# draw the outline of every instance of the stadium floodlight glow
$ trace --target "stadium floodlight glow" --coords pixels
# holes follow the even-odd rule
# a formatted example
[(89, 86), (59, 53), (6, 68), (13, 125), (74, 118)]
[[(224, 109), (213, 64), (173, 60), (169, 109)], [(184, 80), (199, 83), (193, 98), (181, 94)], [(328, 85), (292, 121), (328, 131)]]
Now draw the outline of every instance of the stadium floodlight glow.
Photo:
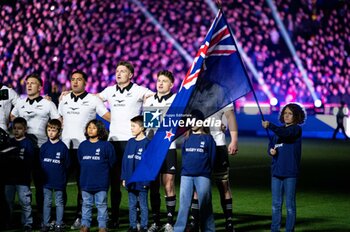
[(270, 101), (270, 105), (275, 106), (278, 104), (278, 99), (276, 98), (271, 98)]
[(266, 0), (266, 1), (272, 12), (272, 14), (276, 23), (276, 24), (280, 30), (281, 34), (285, 41), (288, 48), (302, 76), (303, 80), (311, 94), (312, 97), (315, 103), (318, 99), (319, 100), (317, 96), (310, 80), (307, 75), (307, 72), (303, 66), (301, 61), (296, 52), (295, 48), (292, 43), (290, 38), (284, 25), (279, 15), (276, 7), (272, 1), (273, 0)]
[(322, 105), (322, 101), (320, 99), (316, 99), (314, 102), (314, 106), (317, 108), (321, 107)]
[(193, 59), (189, 53), (176, 41), (176, 39), (171, 36), (171, 35), (161, 24), (146, 8), (139, 0), (129, 0), (129, 2), (133, 3), (138, 6), (141, 11), (150, 21), (160, 32), (175, 48), (186, 60), (188, 63), (192, 63)]

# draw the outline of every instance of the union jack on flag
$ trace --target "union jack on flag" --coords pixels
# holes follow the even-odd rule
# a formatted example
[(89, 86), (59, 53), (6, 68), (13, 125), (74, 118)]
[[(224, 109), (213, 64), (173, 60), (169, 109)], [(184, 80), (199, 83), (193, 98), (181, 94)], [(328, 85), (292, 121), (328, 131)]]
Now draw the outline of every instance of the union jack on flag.
[[(206, 118), (208, 117), (247, 93), (251, 90), (250, 83), (245, 71), (234, 40), (230, 32), (229, 26), (221, 10), (219, 10), (190, 68), (182, 83), (181, 88), (167, 112), (163, 120), (171, 119), (173, 121), (182, 119), (182, 115), (188, 115), (195, 110), (200, 110)], [(165, 128), (162, 123), (146, 150), (142, 155), (142, 159), (128, 183), (135, 182), (155, 180), (158, 174), (166, 155), (171, 142), (185, 131), (187, 128), (182, 128), (177, 125), (173, 125)]]

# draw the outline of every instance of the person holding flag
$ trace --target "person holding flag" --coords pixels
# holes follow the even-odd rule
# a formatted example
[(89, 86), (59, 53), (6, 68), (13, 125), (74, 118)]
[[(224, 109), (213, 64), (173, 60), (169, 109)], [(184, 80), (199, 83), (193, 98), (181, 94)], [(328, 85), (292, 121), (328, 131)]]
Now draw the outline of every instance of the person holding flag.
[[(249, 79), (230, 29), (224, 16), (220, 8), (202, 44), (199, 49), (192, 65), (181, 86), (181, 88), (167, 112), (167, 114), (163, 120), (176, 121), (184, 120), (183, 116), (190, 113), (194, 110), (202, 92), (207, 89), (206, 99), (201, 100), (206, 104), (202, 104), (200, 108), (205, 118), (207, 118), (246, 94), (252, 90), (252, 86)], [(158, 174), (167, 152), (170, 145), (174, 140), (189, 128), (184, 127), (180, 127), (180, 122), (166, 127), (161, 125), (144, 154), (144, 158), (140, 163), (129, 182), (134, 182), (150, 180), (154, 180)]]
[[(211, 120), (215, 120), (220, 127), (214, 126), (210, 127), (210, 132), (214, 139), (216, 143), (216, 155), (215, 164), (213, 172), (213, 177), (216, 184), (218, 188), (220, 195), (220, 201), (221, 205), (225, 218), (225, 227), (226, 231), (230, 232), (234, 231), (233, 221), (232, 204), (232, 194), (230, 186), (229, 177), (229, 169), (230, 165), (228, 155), (236, 155), (238, 152), (238, 129), (235, 115), (233, 109), (233, 104), (230, 104), (216, 113), (210, 117)], [(199, 211), (198, 198), (196, 192), (195, 193), (192, 201), (190, 221), (188, 225), (188, 231), (198, 231), (199, 227)], [(226, 146), (226, 142), (225, 133), (226, 127), (221, 121), (226, 118), (231, 140), (228, 146)]]
[(185, 231), (186, 227), (189, 210), (190, 210), (192, 195), (195, 187), (197, 194), (200, 207), (199, 211), (200, 217), (200, 225), (201, 231), (215, 231), (215, 225), (212, 205), (211, 182), (210, 178), (214, 167), (216, 152), (216, 144), (213, 138), (210, 134), (207, 128), (198, 125), (203, 124), (204, 116), (200, 110), (195, 110), (191, 113), (191, 117), (195, 120), (194, 125), (189, 133), (189, 135), (185, 140), (182, 147), (182, 164), (181, 173), (180, 196), (180, 207), (176, 223), (174, 227), (174, 232), (181, 232)]

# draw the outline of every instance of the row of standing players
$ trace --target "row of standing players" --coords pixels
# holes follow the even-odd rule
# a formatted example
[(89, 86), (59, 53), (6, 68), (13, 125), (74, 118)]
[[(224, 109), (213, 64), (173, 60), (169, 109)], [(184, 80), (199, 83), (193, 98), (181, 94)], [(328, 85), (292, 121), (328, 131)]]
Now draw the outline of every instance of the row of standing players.
[[(36, 156), (35, 160), (39, 161), (40, 147), (47, 141), (46, 126), (49, 119), (58, 119), (63, 121), (62, 140), (69, 149), (71, 161), (71, 170), (77, 178), (78, 188), (76, 219), (71, 229), (80, 229), (82, 225), (81, 212), (83, 199), (81, 194), (79, 174), (78, 147), (85, 138), (84, 131), (88, 122), (96, 118), (96, 114), (110, 122), (110, 129), (109, 140), (113, 147), (117, 160), (111, 169), (110, 181), (111, 197), (111, 211), (109, 227), (116, 229), (119, 225), (119, 210), (121, 199), (121, 169), (122, 159), (128, 140), (132, 137), (130, 127), (130, 119), (140, 114), (143, 108), (150, 107), (169, 107), (176, 94), (171, 94), (174, 78), (170, 71), (162, 71), (158, 73), (157, 84), (157, 93), (155, 94), (146, 88), (131, 82), (134, 72), (134, 68), (130, 62), (120, 61), (116, 69), (116, 85), (108, 87), (97, 95), (90, 94), (85, 91), (85, 84), (88, 76), (82, 71), (74, 71), (71, 75), (71, 92), (60, 99), (58, 111), (53, 103), (40, 96), (42, 82), (39, 75), (31, 74), (26, 79), (26, 89), (28, 98), (15, 100), (16, 93), (9, 92), (11, 102), (14, 106), (9, 118), (24, 117), (28, 122), (28, 132), (36, 137), (38, 146), (34, 152)], [(226, 231), (233, 231), (232, 214), (232, 196), (229, 181), (229, 170), (228, 154), (236, 154), (238, 150), (237, 143), (237, 125), (231, 104), (213, 116), (220, 120), (226, 116), (231, 137), (231, 141), (226, 148), (224, 133), (220, 130), (213, 130), (212, 135), (216, 143), (216, 168), (214, 178), (220, 192), (221, 203), (226, 221)], [(173, 143), (170, 149), (159, 176), (160, 180), (151, 183), (150, 190), (151, 208), (153, 223), (148, 230), (153, 231), (160, 229), (160, 183), (164, 185), (167, 213), (167, 222), (165, 227), (168, 231), (172, 231), (174, 223), (174, 217), (176, 202), (175, 186), (176, 160), (176, 151)], [(34, 162), (33, 180), (36, 188), (36, 199), (38, 212), (42, 212), (44, 193), (42, 176), (38, 162)], [(198, 229), (199, 207), (198, 200), (195, 196), (192, 202), (191, 219), (190, 224), (194, 229)], [(110, 113), (106, 108), (102, 101), (109, 101)], [(5, 129), (8, 123), (5, 116), (2, 125)], [(4, 108), (5, 114), (10, 111), (11, 106)]]

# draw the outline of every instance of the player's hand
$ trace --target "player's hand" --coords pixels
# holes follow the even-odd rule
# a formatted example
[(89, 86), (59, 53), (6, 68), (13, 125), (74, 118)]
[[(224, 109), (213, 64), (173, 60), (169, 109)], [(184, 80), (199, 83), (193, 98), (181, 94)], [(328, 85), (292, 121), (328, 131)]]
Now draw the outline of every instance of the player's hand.
[(270, 154), (273, 156), (277, 154), (277, 150), (272, 148), (270, 150)]
[(236, 155), (238, 152), (238, 146), (237, 142), (231, 142), (228, 146), (228, 154), (232, 155)]
[(264, 129), (268, 128), (269, 124), (270, 124), (269, 121), (262, 121), (262, 127), (266, 128)]

